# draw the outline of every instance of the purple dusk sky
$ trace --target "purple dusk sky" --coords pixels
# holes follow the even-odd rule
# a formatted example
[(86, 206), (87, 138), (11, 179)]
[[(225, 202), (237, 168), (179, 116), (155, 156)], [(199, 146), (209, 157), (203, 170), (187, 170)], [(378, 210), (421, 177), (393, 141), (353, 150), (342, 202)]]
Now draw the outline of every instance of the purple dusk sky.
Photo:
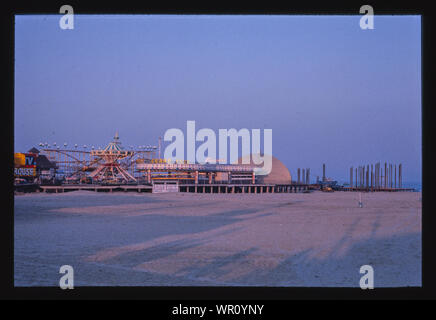
[(297, 167), (310, 168), (312, 179), (322, 175), (322, 162), (327, 164), (327, 175), (342, 181), (348, 181), (349, 167), (386, 161), (404, 164), (404, 182), (421, 182), (421, 20), (419, 16), (375, 16), (374, 30), (362, 30), (359, 26), (360, 15), (352, 16), (207, 16), (133, 15), (119, 16), (75, 15), (74, 30), (62, 30), (59, 26), (60, 15), (15, 16), (15, 152), (24, 152), (41, 142), (105, 146), (118, 129), (123, 146), (155, 144), (168, 128), (179, 128), (186, 132), (186, 120), (195, 120), (199, 128), (273, 129), (273, 154), (285, 164), (295, 177)]

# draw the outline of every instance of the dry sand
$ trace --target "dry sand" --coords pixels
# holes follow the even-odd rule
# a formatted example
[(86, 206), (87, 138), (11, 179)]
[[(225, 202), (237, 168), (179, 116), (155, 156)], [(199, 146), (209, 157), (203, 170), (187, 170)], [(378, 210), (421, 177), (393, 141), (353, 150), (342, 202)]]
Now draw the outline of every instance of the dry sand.
[(374, 267), (375, 287), (421, 286), (421, 193), (362, 193), (364, 208), (358, 208), (358, 193), (346, 192), (299, 194), (173, 194), (99, 193), (80, 191), (61, 194), (30, 194), (15, 196), (15, 234), (14, 265), (16, 286), (59, 286), (59, 267), (66, 264), (74, 267), (75, 286), (321, 286), (359, 287), (360, 266), (368, 264)]

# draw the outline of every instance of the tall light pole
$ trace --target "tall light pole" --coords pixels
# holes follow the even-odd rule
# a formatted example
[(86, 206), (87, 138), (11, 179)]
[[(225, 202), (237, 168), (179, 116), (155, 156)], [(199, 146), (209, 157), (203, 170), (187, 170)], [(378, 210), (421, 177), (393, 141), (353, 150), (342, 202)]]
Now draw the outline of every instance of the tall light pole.
[(159, 137), (158, 142), (158, 157), (160, 160), (161, 156), (161, 137)]

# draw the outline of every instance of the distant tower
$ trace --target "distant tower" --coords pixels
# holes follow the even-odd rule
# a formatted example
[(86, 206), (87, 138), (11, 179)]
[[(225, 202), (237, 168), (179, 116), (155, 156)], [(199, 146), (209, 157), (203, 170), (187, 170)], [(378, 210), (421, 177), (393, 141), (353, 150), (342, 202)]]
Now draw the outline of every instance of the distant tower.
[(325, 164), (323, 164), (323, 175), (322, 180), (324, 183), (326, 179), (325, 170)]

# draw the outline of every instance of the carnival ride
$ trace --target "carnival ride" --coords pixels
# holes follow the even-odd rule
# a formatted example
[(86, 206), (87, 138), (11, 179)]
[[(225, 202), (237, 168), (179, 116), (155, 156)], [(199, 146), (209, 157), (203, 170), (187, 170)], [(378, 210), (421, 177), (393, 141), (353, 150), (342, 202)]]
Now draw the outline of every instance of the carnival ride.
[(149, 162), (155, 157), (157, 148), (156, 146), (140, 146), (135, 150), (132, 145), (128, 148), (123, 148), (119, 139), (118, 131), (114, 137), (113, 141), (108, 144), (105, 148), (95, 148), (93, 145), (90, 152), (86, 150), (87, 146), (83, 145), (82, 149), (78, 149), (78, 145), (74, 144), (75, 150), (67, 149), (67, 143), (64, 143), (64, 149), (54, 143), (52, 147), (47, 143), (38, 144), (43, 147), (41, 150), (41, 154), (45, 155), (49, 160), (56, 164), (57, 172), (64, 175), (66, 183), (88, 182), (107, 183), (123, 183), (136, 182), (138, 177), (135, 177), (136, 165)]

